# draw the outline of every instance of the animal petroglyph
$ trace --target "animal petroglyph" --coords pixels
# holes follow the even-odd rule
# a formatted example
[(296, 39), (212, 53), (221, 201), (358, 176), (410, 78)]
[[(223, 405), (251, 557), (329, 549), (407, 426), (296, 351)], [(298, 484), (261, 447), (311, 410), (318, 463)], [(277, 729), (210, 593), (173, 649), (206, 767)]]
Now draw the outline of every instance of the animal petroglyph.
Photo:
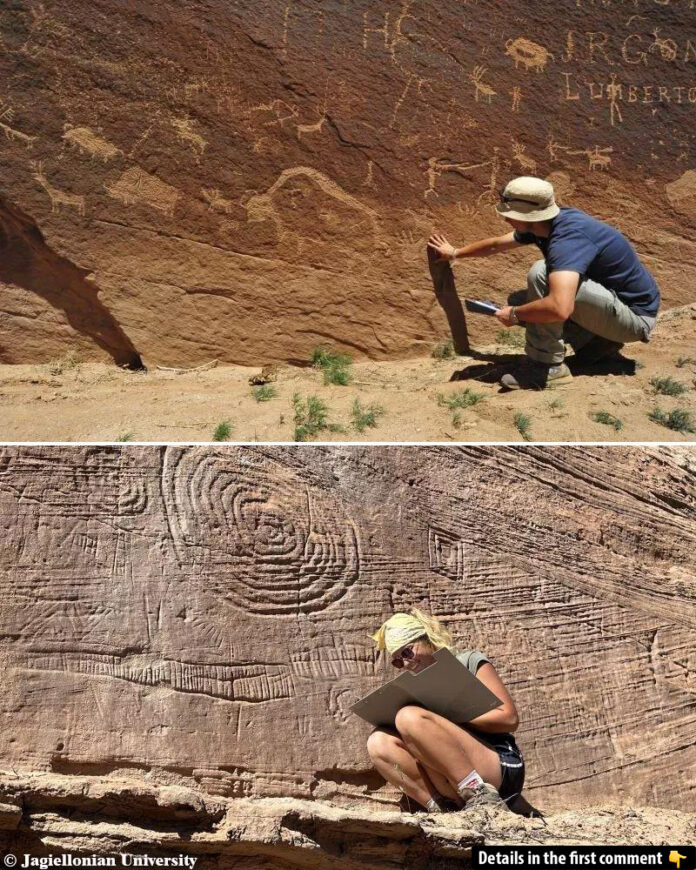
[(526, 147), (516, 140), (512, 140), (512, 149), (514, 158), (522, 170), (532, 175), (536, 174), (536, 161), (529, 157), (525, 153)]
[(104, 162), (114, 158), (123, 152), (106, 140), (95, 134), (89, 127), (76, 127), (71, 124), (65, 123), (62, 138), (71, 146), (78, 149), (82, 154), (87, 153), (92, 157), (96, 156), (101, 157)]
[(484, 82), (482, 80), (486, 72), (486, 68), (482, 66), (476, 66), (468, 77), (470, 81), (472, 81), (475, 87), (475, 101), (479, 102), (479, 95), (487, 99), (490, 104), (493, 96), (497, 96), (497, 92), (490, 86)]
[(696, 214), (696, 171), (692, 170), (687, 170), (676, 180), (666, 185), (665, 188), (666, 195), (671, 205), (682, 212), (685, 208), (691, 212)]
[(513, 59), (516, 70), (520, 65), (524, 66), (525, 71), (532, 69), (539, 73), (545, 71), (549, 58), (553, 59), (553, 55), (543, 46), (523, 37), (512, 40), (512, 38), (506, 42), (506, 49), (505, 53)]
[(588, 158), (588, 168), (591, 170), (604, 170), (610, 165), (611, 161), (609, 154), (613, 152), (613, 147), (600, 148), (596, 144), (593, 148), (589, 148), (581, 150), (574, 150), (567, 152), (570, 154), (585, 154)]
[(30, 148), (37, 137), (28, 135), (10, 126), (14, 116), (14, 110), (9, 106), (0, 104), (0, 128), (8, 140), (21, 142)]
[(247, 218), (249, 222), (261, 222), (270, 219), (275, 225), (280, 238), (285, 234), (285, 230), (282, 219), (274, 204), (273, 197), (281, 189), (292, 179), (300, 177), (308, 178), (316, 184), (318, 188), (331, 197), (352, 209), (364, 215), (369, 222), (376, 240), (379, 230), (379, 216), (377, 212), (370, 208), (348, 193), (332, 180), (314, 168), (298, 166), (284, 170), (277, 179), (266, 192), (260, 194), (256, 193), (243, 197), (241, 204), (247, 209)]
[(201, 194), (208, 204), (208, 210), (230, 214), (234, 203), (222, 196), (220, 190), (216, 188), (201, 188)]
[(220, 453), (193, 454), (172, 447), (166, 452), (162, 475), (164, 500), (173, 540), (182, 570), (191, 572), (191, 578), (239, 609), (262, 615), (292, 615), (321, 611), (342, 598), (359, 577), (360, 549), (356, 529), (337, 499), (307, 485), (290, 474), (258, 469), (249, 472)]
[(252, 113), (261, 112), (270, 113), (274, 116), (273, 119), (262, 121), (262, 126), (273, 126), (277, 125), (282, 129), (284, 124), (288, 121), (296, 121), (299, 111), (298, 106), (292, 106), (280, 99), (275, 99), (270, 102), (250, 107), (249, 112)]
[(143, 204), (163, 212), (167, 217), (172, 217), (180, 195), (178, 190), (138, 167), (132, 167), (123, 173), (117, 181), (110, 185), (104, 186), (110, 196), (126, 205)]
[(298, 139), (301, 139), (303, 134), (309, 134), (321, 131), (327, 120), (328, 104), (328, 89), (329, 85), (328, 80), (325, 89), (322, 110), (318, 121), (312, 124), (297, 124), (296, 130)]
[(55, 213), (60, 211), (60, 206), (64, 205), (76, 209), (81, 216), (85, 216), (86, 201), (84, 196), (70, 193), (59, 189), (53, 186), (46, 177), (43, 171), (43, 165), (42, 161), (31, 161), (30, 165), (33, 170), (33, 176), (44, 189), (49, 196), (51, 203), (51, 211)]
[(198, 133), (193, 128), (193, 121), (187, 118), (181, 119), (176, 119), (172, 118), (170, 123), (176, 131), (179, 141), (189, 144), (197, 155), (202, 155), (207, 147), (207, 141)]

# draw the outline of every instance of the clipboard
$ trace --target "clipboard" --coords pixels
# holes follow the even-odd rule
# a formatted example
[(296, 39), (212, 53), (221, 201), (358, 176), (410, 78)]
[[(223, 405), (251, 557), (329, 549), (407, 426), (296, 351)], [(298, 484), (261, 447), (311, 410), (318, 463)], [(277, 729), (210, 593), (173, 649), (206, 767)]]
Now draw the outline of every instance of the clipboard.
[(401, 708), (410, 704), (416, 704), (457, 723), (467, 722), (502, 705), (502, 701), (479, 680), (445, 647), (434, 653), (435, 662), (417, 674), (406, 671), (365, 696), (350, 707), (351, 711), (366, 721), (376, 726), (394, 727), (396, 714)]

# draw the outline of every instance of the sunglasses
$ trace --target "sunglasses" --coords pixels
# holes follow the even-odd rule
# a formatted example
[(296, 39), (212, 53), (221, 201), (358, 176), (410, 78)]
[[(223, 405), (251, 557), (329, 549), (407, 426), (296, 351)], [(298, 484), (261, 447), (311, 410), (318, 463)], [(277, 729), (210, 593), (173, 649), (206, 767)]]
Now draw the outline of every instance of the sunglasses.
[(392, 660), (392, 665), (397, 668), (403, 668), (405, 660), (410, 660), (414, 658), (416, 654), (413, 646), (407, 646), (401, 651), (400, 655), (396, 655)]
[(522, 203), (529, 204), (539, 207), (541, 203), (527, 199), (522, 198), (515, 196), (509, 195), (504, 193), (504, 191), (500, 191), (499, 195), (501, 202), (506, 203), (513, 202), (513, 201)]

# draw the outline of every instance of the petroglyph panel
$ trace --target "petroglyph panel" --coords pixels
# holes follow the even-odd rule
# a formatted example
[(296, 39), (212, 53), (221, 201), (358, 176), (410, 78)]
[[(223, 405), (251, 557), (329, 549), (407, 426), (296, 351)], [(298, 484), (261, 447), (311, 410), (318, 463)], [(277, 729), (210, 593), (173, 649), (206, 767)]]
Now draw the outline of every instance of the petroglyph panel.
[(174, 544), (182, 567), (193, 571), (203, 582), (210, 583), (224, 599), (239, 608), (264, 615), (294, 615), (322, 610), (342, 598), (359, 577), (360, 551), (356, 530), (339, 501), (311, 486), (277, 471), (255, 469), (250, 472), (223, 454), (194, 455), (172, 447), (167, 451), (163, 472), (163, 493)]
[[(382, 359), (424, 356), (452, 330), (446, 313), (434, 302), (422, 253), (402, 239), (411, 232), (420, 240), (439, 228), (456, 246), (507, 231), (494, 209), (500, 188), (514, 175), (566, 173), (574, 185), (564, 202), (619, 225), (654, 272), (667, 308), (693, 301), (688, 280), (696, 218), (690, 196), (671, 186), (693, 167), (696, 154), (696, 7), (691, 1), (567, 2), (560, 17), (533, 0), (515, 3), (406, 0), (337, 4), (331, 0), (208, 4), (204, 28), (189, 6), (163, 0), (144, 23), (130, 6), (104, 0), (112, 29), (93, 26), (94, 12), (87, 0), (0, 9), (0, 43), (5, 64), (0, 95), (0, 157), (8, 202), (34, 218), (58, 256), (103, 278), (101, 289), (126, 336), (136, 336), (148, 363), (191, 368), (211, 360), (256, 365), (307, 359), (320, 339), (356, 356)], [(101, 360), (96, 315), (72, 316), (53, 309), (55, 339), (48, 344), (46, 319), (22, 317), (19, 297), (5, 317), (7, 357), (18, 362), (48, 362), (77, 341)], [(523, 253), (482, 263), (470, 272), (467, 293), (501, 303), (524, 282)], [(479, 318), (468, 323), (472, 346), (491, 344), (496, 326)], [(407, 217), (413, 212), (423, 216), (417, 227)]]
[(696, 712), (696, 589), (696, 456), (689, 446), (680, 449), (608, 448), (282, 448), (5, 448), (0, 454), (0, 532), (9, 545), (0, 549), (0, 660), (5, 678), (0, 700), (1, 762), (16, 769), (109, 770), (115, 767), (169, 768), (217, 795), (321, 795), (340, 802), (397, 799), (388, 789), (377, 793), (364, 748), (370, 729), (350, 713), (351, 703), (391, 675), (387, 657), (375, 654), (369, 635), (392, 611), (419, 605), (444, 619), (462, 647), (483, 649), (503, 677), (520, 710), (519, 742), (528, 762), (528, 797), (543, 807), (604, 801), (695, 809), (693, 719)]

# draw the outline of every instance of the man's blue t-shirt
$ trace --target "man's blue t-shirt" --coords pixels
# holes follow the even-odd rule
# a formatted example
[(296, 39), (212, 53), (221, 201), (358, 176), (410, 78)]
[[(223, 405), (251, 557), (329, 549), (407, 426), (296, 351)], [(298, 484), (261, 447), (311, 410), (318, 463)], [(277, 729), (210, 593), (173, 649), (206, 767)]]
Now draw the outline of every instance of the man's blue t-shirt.
[(588, 278), (615, 292), (618, 298), (637, 314), (653, 317), (657, 314), (660, 302), (660, 292), (653, 277), (642, 264), (630, 243), (618, 230), (590, 216), (579, 209), (562, 207), (559, 214), (552, 220), (550, 233), (547, 238), (538, 237), (531, 233), (515, 232), (515, 240), (523, 244), (535, 243), (545, 256), (548, 274), (554, 271), (577, 271), (582, 278)]

